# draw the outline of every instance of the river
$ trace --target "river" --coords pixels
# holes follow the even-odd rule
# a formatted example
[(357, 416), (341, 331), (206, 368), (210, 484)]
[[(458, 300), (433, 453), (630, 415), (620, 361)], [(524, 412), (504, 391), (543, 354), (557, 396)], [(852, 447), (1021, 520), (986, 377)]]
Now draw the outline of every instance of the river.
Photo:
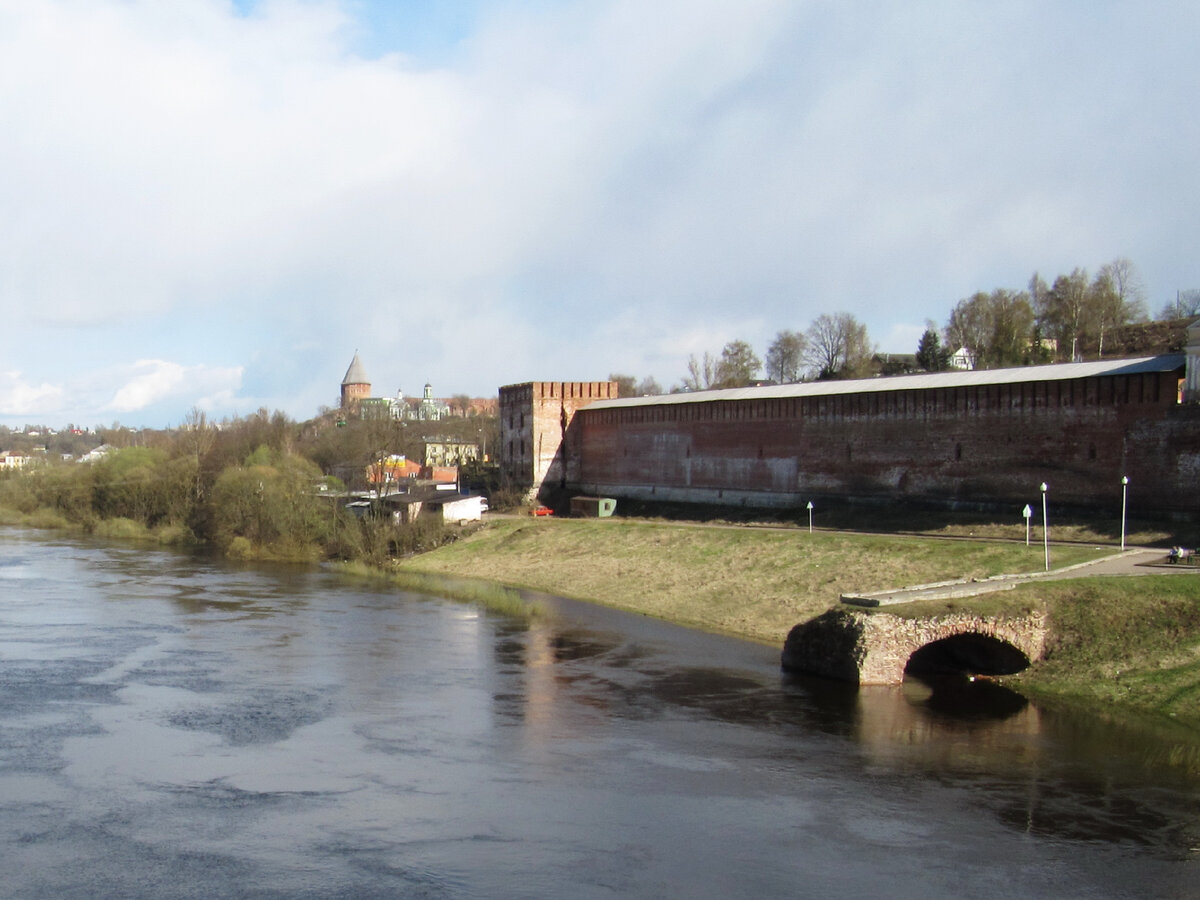
[(551, 615), (528, 622), (303, 567), (240, 566), (176, 553), (0, 528), (0, 841), (4, 897), (777, 898), (1200, 897), (1200, 792), (1196, 747), (1084, 716), (1049, 712), (987, 686), (957, 703), (916, 686), (865, 689), (781, 675), (778, 649), (707, 635), (599, 607), (544, 598)]

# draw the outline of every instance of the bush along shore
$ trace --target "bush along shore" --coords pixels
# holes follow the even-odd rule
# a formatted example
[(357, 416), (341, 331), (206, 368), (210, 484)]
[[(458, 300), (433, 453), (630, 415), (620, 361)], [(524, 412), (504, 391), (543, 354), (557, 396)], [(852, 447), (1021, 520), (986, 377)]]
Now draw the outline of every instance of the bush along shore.
[(132, 447), (118, 450), (91, 464), (72, 463), (37, 466), (33, 470), (0, 474), (0, 524), (73, 530), (101, 537), (147, 541), (176, 546), (205, 546), (231, 558), (291, 561), (355, 560), (383, 568), (395, 557), (431, 549), (460, 536), (462, 531), (428, 519), (402, 526), (385, 517), (360, 519), (348, 513), (337, 499), (341, 483), (327, 477), (310, 458), (263, 443), (241, 458), (217, 452), (215, 443), (206, 454), (182, 452), (179, 447)]

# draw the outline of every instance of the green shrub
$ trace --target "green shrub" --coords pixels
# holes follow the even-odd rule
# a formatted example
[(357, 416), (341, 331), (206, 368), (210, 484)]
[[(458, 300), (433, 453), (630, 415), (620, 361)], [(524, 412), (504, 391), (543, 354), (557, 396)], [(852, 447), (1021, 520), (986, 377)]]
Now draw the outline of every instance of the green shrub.
[(34, 528), (52, 530), (67, 530), (72, 527), (72, 523), (56, 510), (43, 508), (30, 513), (25, 519), (24, 524)]
[(33, 480), (28, 473), (18, 472), (10, 472), (0, 477), (0, 507), (7, 508), (25, 514), (32, 513), (39, 505), (33, 486)]
[(98, 537), (121, 540), (148, 540), (152, 536), (145, 525), (128, 518), (119, 517), (117, 518), (100, 520), (95, 525), (92, 531)]
[(196, 537), (186, 525), (180, 524), (168, 524), (156, 527), (153, 532), (153, 537), (161, 545), (184, 547), (193, 545), (197, 543)]

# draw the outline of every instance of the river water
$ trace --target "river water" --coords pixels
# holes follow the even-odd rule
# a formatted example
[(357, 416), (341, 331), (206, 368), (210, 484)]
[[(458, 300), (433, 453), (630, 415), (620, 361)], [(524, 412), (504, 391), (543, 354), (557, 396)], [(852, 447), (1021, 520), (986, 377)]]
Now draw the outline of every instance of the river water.
[(985, 685), (962, 704), (922, 688), (862, 689), (781, 675), (777, 649), (706, 635), (593, 606), (543, 598), (552, 615), (531, 623), (304, 568), (239, 567), (178, 554), (0, 528), (0, 895), (7, 897), (634, 897), (993, 898), (1200, 897), (1200, 783), (1195, 745), (1080, 716), (1049, 713)]

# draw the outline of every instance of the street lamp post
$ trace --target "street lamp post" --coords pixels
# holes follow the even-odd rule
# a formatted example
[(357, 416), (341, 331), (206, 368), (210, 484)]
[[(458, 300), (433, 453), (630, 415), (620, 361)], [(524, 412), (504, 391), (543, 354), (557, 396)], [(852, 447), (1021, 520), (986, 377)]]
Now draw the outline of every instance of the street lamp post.
[(1126, 546), (1126, 522), (1127, 500), (1127, 491), (1129, 480), (1127, 476), (1123, 476), (1121, 480), (1122, 488), (1122, 503), (1121, 526), (1121, 550), (1125, 552)]
[(1030, 547), (1030, 527), (1031, 523), (1032, 509), (1029, 504), (1026, 504), (1023, 509), (1023, 516), (1025, 520), (1026, 528), (1026, 546)]
[(811, 534), (813, 530), (813, 513), (814, 505), (810, 500), (807, 504), (808, 515), (809, 521), (809, 533)]
[(1043, 517), (1043, 532), (1045, 565), (1045, 571), (1049, 571), (1048, 525), (1047, 506), (1047, 495), (1048, 485), (1044, 481), (1040, 486), (1042, 495)]

